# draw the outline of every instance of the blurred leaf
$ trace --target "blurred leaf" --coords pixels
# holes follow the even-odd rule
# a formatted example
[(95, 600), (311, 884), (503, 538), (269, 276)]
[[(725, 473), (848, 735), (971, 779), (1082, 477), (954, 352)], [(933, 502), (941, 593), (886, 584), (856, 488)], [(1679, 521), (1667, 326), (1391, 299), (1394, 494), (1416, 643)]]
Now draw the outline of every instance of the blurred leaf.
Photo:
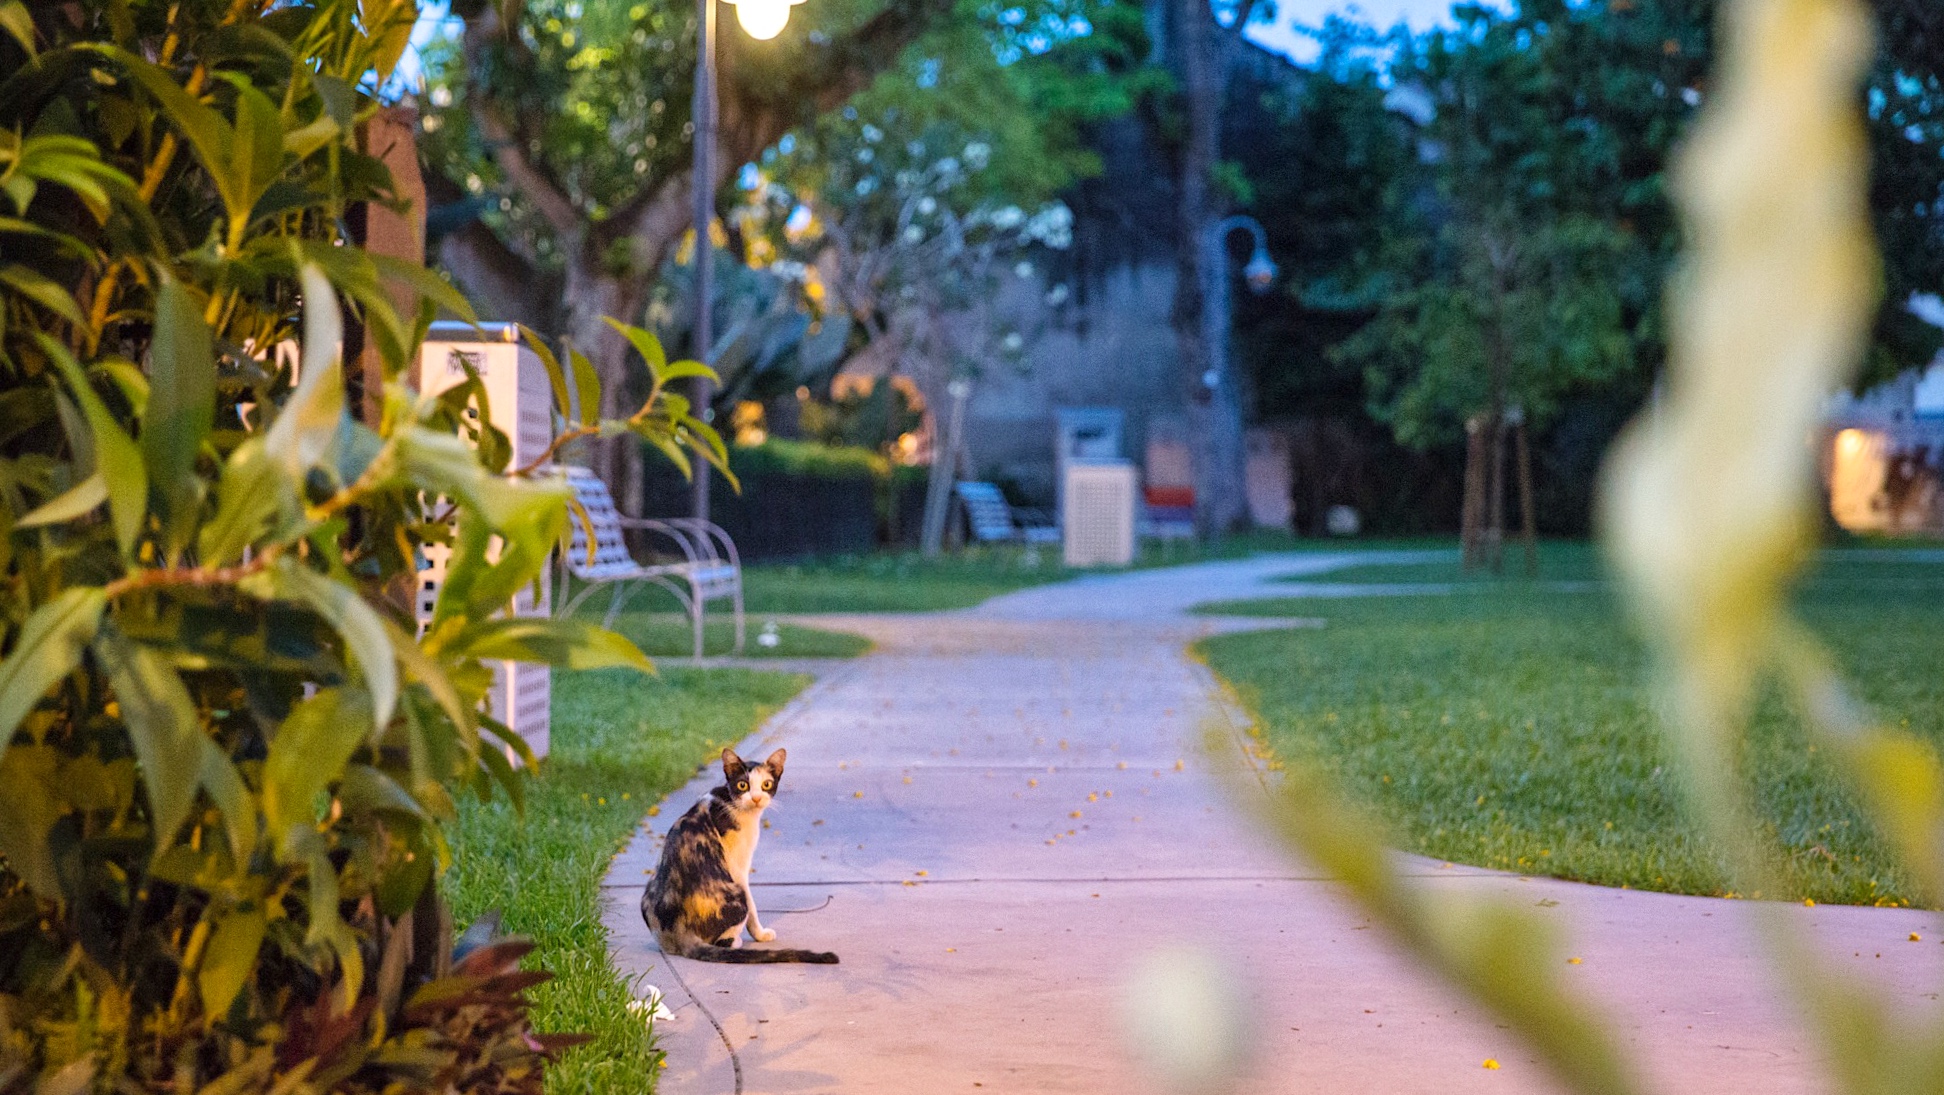
[(10, 739), (28, 713), (54, 685), (80, 665), (83, 652), (95, 636), (106, 602), (105, 590), (93, 587), (70, 587), (33, 612), (24, 623), (9, 655), (0, 662), (0, 743)]
[(522, 323), (519, 327), (525, 345), (534, 352), (547, 371), (555, 405), (560, 415), (570, 424), (579, 421), (569, 391), (567, 377), (558, 360), (539, 335)]
[(262, 805), (267, 827), (284, 861), (303, 856), (316, 839), (314, 807), (319, 794), (341, 777), (345, 765), (371, 732), (371, 708), (364, 693), (329, 687), (298, 704), (283, 722), (270, 743), (262, 774)]
[(28, 267), (20, 265), (0, 266), (0, 283), (10, 287), (24, 297), (61, 317), (77, 327), (87, 327), (86, 317), (70, 293), (53, 281)]
[(569, 345), (567, 350), (576, 392), (578, 417), (580, 422), (587, 424), (598, 422), (601, 414), (601, 384), (598, 373), (590, 361), (577, 349)]
[(36, 55), (35, 31), (30, 13), (20, 0), (8, 0), (0, 5), (0, 30), (8, 34), (31, 59)]
[(381, 731), (391, 720), (398, 694), (397, 666), (384, 624), (376, 612), (360, 597), (357, 589), (316, 573), (286, 556), (278, 559), (271, 567), (242, 581), (238, 588), (265, 600), (281, 599), (303, 603), (323, 617), (343, 638), (364, 680), (369, 696), (374, 728)]
[(340, 361), (343, 322), (332, 285), (315, 266), (306, 265), (299, 271), (304, 293), (304, 347), (298, 384), (263, 437), (263, 450), (293, 483), (302, 482), (311, 468), (326, 462), (340, 433), (340, 424), (345, 414), (345, 397)]
[(72, 488), (20, 518), (15, 527), (24, 528), (66, 523), (84, 516), (106, 501), (108, 496), (105, 478), (97, 471)]
[(197, 983), (205, 1014), (211, 1023), (218, 1022), (227, 1014), (233, 1001), (255, 972), (258, 954), (266, 932), (266, 921), (263, 907), (253, 903), (245, 908), (226, 908), (218, 912), (214, 906), (205, 915), (214, 921), (214, 928), (206, 945)]
[(223, 816), (229, 837), (232, 856), (237, 863), (248, 863), (257, 842), (258, 826), (255, 802), (230, 759), (212, 739), (204, 735), (200, 743), (199, 781)]
[(55, 823), (68, 811), (58, 792), (60, 755), (50, 747), (38, 745), (15, 745), (0, 755), (0, 786), (8, 790), (0, 799), (0, 856), (4, 856), (10, 869), (43, 900), (59, 901), (63, 894), (48, 836)]
[(240, 558), (246, 549), (265, 531), (266, 524), (284, 508), (295, 509), (295, 482), (265, 450), (264, 438), (254, 436), (238, 447), (224, 464), (218, 489), (216, 514), (202, 527), (198, 539), (198, 551), (205, 565), (228, 565)]
[(617, 321), (611, 317), (603, 317), (606, 323), (624, 337), (643, 358), (653, 378), (658, 385), (663, 382), (667, 361), (665, 352), (658, 338), (647, 330)]
[(164, 281), (156, 293), (156, 316), (150, 359), (150, 390), (139, 439), (149, 476), (163, 505), (165, 555), (173, 562), (187, 542), (201, 505), (203, 482), (195, 473), (195, 462), (212, 425), (216, 396), (216, 369), (212, 336), (193, 297), (180, 283), (172, 280)]
[(572, 671), (627, 667), (649, 675), (655, 671), (651, 662), (631, 641), (618, 633), (584, 620), (569, 618), (510, 617), (472, 622), (447, 648), (448, 653), (486, 659), (544, 662)]
[(138, 448), (115, 420), (67, 349), (44, 334), (36, 334), (36, 339), (65, 380), (85, 419), (96, 462), (95, 472), (104, 477), (110, 509), (121, 552), (130, 554), (147, 514), (148, 479)]
[(195, 800), (202, 763), (200, 740), (204, 733), (193, 701), (173, 666), (161, 655), (124, 637), (117, 629), (107, 627), (95, 639), (94, 652), (114, 690), (124, 724), (141, 767), (155, 835), (154, 856), (166, 852)]

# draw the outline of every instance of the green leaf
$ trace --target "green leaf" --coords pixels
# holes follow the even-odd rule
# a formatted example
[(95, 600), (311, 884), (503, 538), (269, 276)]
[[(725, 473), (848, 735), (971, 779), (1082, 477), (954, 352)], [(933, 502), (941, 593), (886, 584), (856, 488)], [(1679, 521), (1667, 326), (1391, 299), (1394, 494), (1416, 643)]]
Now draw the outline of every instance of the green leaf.
[(96, 634), (106, 603), (106, 591), (96, 587), (70, 587), (32, 613), (26, 620), (11, 653), (0, 662), (0, 743), (9, 739), (50, 688), (80, 665), (84, 650)]
[(0, 284), (5, 284), (29, 300), (66, 320), (77, 327), (88, 327), (87, 318), (70, 293), (55, 282), (27, 267), (16, 264), (0, 267)]
[(648, 675), (655, 672), (651, 661), (629, 640), (619, 633), (576, 618), (512, 617), (477, 621), (467, 626), (446, 648), (447, 653), (479, 658), (538, 662), (573, 671), (613, 668), (631, 668)]
[(96, 471), (105, 478), (110, 510), (119, 545), (124, 555), (131, 553), (147, 513), (148, 478), (137, 446), (120, 427), (66, 347), (45, 334), (36, 333), (37, 342), (62, 375), (79, 406), (88, 425), (96, 460)]
[(31, 58), (36, 57), (35, 32), (30, 12), (20, 0), (7, 0), (0, 4), (0, 30), (4, 30), (22, 49)]
[(166, 556), (172, 564), (185, 546), (201, 506), (203, 486), (195, 471), (195, 461), (212, 427), (216, 393), (216, 368), (212, 335), (192, 294), (176, 280), (164, 281), (156, 294), (156, 314), (149, 368), (149, 397), (139, 438), (150, 480), (162, 502)]
[(255, 803), (249, 791), (228, 755), (209, 737), (203, 736), (199, 745), (200, 756), (199, 781), (223, 816), (228, 833), (233, 857), (238, 864), (248, 862), (256, 846), (259, 831)]
[(262, 800), (265, 820), (280, 857), (287, 862), (303, 856), (316, 839), (314, 805), (319, 794), (341, 777), (346, 763), (369, 736), (372, 719), (369, 704), (362, 692), (330, 687), (297, 704), (278, 729), (270, 745), (262, 772)]
[(573, 412), (573, 406), (566, 375), (558, 359), (537, 333), (525, 325), (520, 323), (519, 329), (527, 346), (532, 350), (546, 368), (555, 404), (562, 418), (570, 423), (578, 421)]
[(296, 480), (266, 454), (263, 437), (252, 437), (237, 448), (224, 465), (218, 489), (217, 513), (202, 527), (198, 539), (199, 556), (204, 564), (222, 566), (235, 562), (280, 512), (297, 510)]
[(347, 810), (378, 811), (405, 814), (429, 822), (431, 818), (422, 805), (389, 776), (379, 769), (363, 764), (350, 764), (337, 791)]
[(43, 899), (58, 900), (62, 895), (59, 877), (47, 838), (54, 824), (68, 811), (58, 792), (59, 753), (49, 746), (33, 745), (10, 748), (0, 758), (0, 785), (8, 789), (0, 798), (0, 855), (5, 857), (8, 868)]
[(15, 527), (36, 527), (70, 522), (87, 514), (107, 499), (106, 481), (98, 471), (67, 491), (25, 515), (17, 522)]
[(252, 903), (245, 907), (229, 907), (218, 913), (213, 906), (207, 914), (215, 920), (196, 979), (207, 1021), (214, 1023), (226, 1016), (235, 999), (255, 971), (266, 928), (265, 911), (260, 904)]
[(130, 641), (112, 627), (101, 631), (93, 646), (96, 656), (112, 687), (141, 770), (152, 814), (155, 854), (166, 852), (191, 808), (198, 788), (202, 757), (198, 741), (204, 736), (196, 707), (175, 669), (164, 657), (149, 648)]
[(336, 956), (343, 974), (341, 1001), (341, 1011), (348, 1012), (356, 1001), (362, 984), (363, 960), (356, 936), (341, 918), (338, 909), (340, 889), (337, 875), (324, 851), (319, 849), (310, 853), (308, 875), (310, 926), (305, 940), (312, 945), (326, 944)]
[(269, 568), (238, 583), (242, 591), (265, 600), (290, 600), (305, 604), (322, 616), (344, 639), (364, 680), (369, 695), (375, 729), (382, 730), (389, 722), (395, 708), (398, 692), (397, 666), (382, 618), (362, 599), (356, 589), (307, 568), (285, 556)]
[(680, 360), (666, 365), (658, 375), (664, 383), (680, 379), (700, 377), (715, 382), (720, 380), (715, 370), (700, 361), (690, 360)]
[(327, 460), (340, 433), (339, 427), (345, 413), (345, 396), (339, 355), (343, 331), (341, 313), (333, 287), (316, 266), (306, 263), (300, 270), (304, 307), (304, 339), (298, 384), (264, 435), (264, 451), (294, 483), (301, 483), (312, 468)]
[(651, 374), (659, 384), (662, 380), (667, 363), (665, 352), (659, 340), (652, 332), (620, 322), (612, 318), (603, 316), (604, 321), (627, 339), (644, 359)]
[(576, 392), (579, 421), (588, 424), (596, 423), (600, 418), (601, 382), (597, 371), (589, 360), (577, 349), (569, 345), (567, 349)]
[(285, 153), (298, 160), (302, 160), (332, 142), (342, 131), (334, 120), (327, 115), (322, 114), (307, 125), (285, 131), (283, 140)]
[(236, 135), (228, 122), (215, 110), (186, 92), (167, 70), (112, 44), (85, 42), (73, 48), (95, 52), (116, 61), (158, 104), (166, 117), (188, 142), (214, 183), (230, 219), (247, 219), (252, 204), (248, 194), (250, 178), (248, 165), (235, 165), (231, 157)]
[(277, 108), (267, 96), (243, 79), (232, 80), (238, 90), (232, 161), (235, 170), (244, 173), (245, 182), (241, 195), (250, 210), (281, 173), (283, 158), (283, 131)]

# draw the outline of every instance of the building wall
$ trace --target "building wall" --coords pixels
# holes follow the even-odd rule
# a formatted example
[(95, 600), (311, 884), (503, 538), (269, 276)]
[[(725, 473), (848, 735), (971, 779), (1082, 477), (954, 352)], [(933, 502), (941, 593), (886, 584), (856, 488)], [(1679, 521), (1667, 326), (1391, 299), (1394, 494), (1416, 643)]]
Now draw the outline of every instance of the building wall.
[[(1112, 267), (1098, 275), (1073, 302), (1051, 310), (1047, 323), (1027, 347), (1019, 366), (993, 365), (977, 380), (967, 411), (965, 468), (976, 477), (1010, 480), (1043, 504), (1054, 497), (1053, 473), (1056, 414), (1062, 407), (1114, 407), (1125, 415), (1123, 456), (1139, 462), (1158, 419), (1180, 416), (1181, 402), (1174, 334), (1167, 321), (1176, 282), (1172, 262), (1149, 261)], [(1043, 297), (1059, 282), (1058, 275), (1037, 274), (1029, 279), (1009, 279), (1008, 293)]]

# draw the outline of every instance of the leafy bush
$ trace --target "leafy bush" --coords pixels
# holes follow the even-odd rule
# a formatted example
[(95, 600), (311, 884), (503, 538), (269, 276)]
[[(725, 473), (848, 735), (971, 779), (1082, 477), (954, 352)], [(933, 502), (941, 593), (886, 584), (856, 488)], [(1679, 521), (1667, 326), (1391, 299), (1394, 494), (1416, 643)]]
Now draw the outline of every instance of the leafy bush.
[[(0, 1091), (167, 1090), (536, 1090), (549, 1043), (528, 1030), (521, 991), (545, 974), (513, 972), (521, 944), (503, 941), (451, 969), (449, 929), (431, 883), (450, 858), (442, 831), (459, 791), (519, 793), (523, 741), (483, 712), (492, 658), (648, 668), (630, 642), (582, 623), (497, 615), (541, 570), (569, 520), (564, 487), (552, 479), (502, 475), (508, 446), (491, 428), (478, 378), (426, 400), (401, 381), (438, 306), (471, 317), (465, 301), (421, 267), (363, 252), (345, 230), (359, 203), (394, 203), (394, 181), (362, 137), (418, 13), (411, 0), (194, 0), (135, 6), (102, 0), (33, 7), (0, 3), (0, 464), (0, 900)], [(569, 437), (630, 431), (682, 459), (684, 446), (720, 465), (721, 443), (660, 385), (700, 366), (662, 362), (651, 338), (628, 330), (656, 374), (651, 402), (627, 422), (570, 423)], [(383, 366), (368, 422), (352, 417), (341, 360), (347, 306)], [(421, 633), (410, 604), (423, 547), (449, 547), (448, 575)], [(553, 377), (560, 405), (599, 406), (593, 371), (577, 353)], [(416, 314), (395, 311), (387, 292), (406, 286)]]
[(859, 446), (828, 445), (816, 442), (772, 438), (758, 445), (733, 447), (730, 454), (731, 466), (745, 479), (767, 475), (830, 479), (878, 479), (886, 474), (887, 461), (873, 450)]

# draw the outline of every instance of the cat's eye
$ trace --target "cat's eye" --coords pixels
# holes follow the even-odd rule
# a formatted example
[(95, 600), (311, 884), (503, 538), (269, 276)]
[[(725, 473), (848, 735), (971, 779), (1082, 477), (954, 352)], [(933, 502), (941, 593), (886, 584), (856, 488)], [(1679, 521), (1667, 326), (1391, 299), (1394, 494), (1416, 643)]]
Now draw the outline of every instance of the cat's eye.
[(774, 785), (773, 781), (765, 780), (762, 785), (762, 789), (767, 792), (773, 789)]
[(744, 791), (748, 790), (749, 784), (745, 779), (744, 781), (738, 781), (737, 786), (737, 791)]

